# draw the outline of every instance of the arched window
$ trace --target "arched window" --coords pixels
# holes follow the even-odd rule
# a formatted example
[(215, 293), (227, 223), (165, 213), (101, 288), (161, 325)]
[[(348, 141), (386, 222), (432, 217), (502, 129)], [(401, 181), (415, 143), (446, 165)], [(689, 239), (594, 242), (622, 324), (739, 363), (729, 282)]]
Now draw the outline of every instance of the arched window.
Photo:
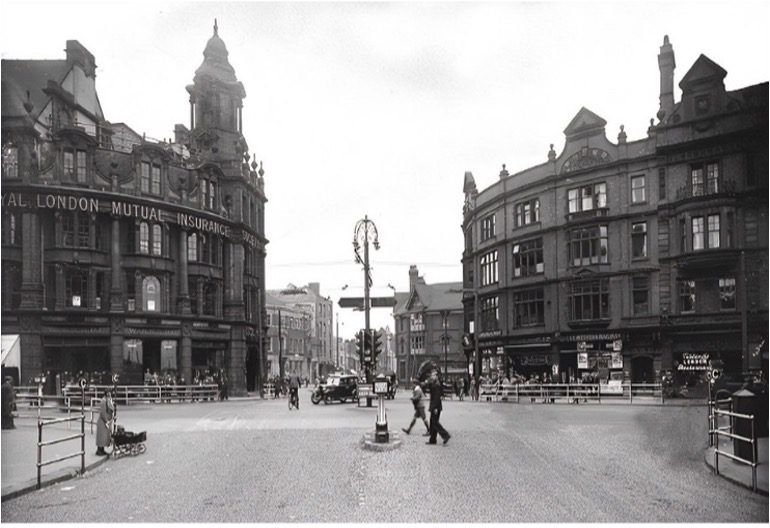
[(162, 255), (162, 227), (158, 224), (154, 224), (152, 231), (153, 231), (152, 240), (153, 255)]
[(197, 240), (197, 236), (194, 232), (188, 236), (187, 241), (187, 257), (188, 261), (192, 262), (197, 261), (198, 249)]
[(140, 222), (140, 253), (149, 254), (149, 225), (145, 222)]
[(153, 276), (144, 277), (143, 284), (143, 295), (144, 311), (153, 312), (160, 311), (160, 284), (158, 279)]

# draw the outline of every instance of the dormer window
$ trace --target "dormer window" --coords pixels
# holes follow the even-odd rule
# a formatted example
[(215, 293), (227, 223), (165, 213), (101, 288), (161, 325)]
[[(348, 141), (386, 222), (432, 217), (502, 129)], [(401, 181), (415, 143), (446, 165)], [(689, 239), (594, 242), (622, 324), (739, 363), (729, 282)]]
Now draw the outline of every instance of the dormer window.
[(202, 177), (200, 186), (201, 198), (201, 206), (204, 208), (214, 210), (216, 202), (216, 183), (214, 180)]
[(87, 154), (85, 150), (71, 149), (65, 149), (63, 153), (63, 166), (64, 176), (77, 183), (82, 184), (87, 183)]
[(150, 180), (151, 188), (151, 193), (157, 195), (161, 195), (161, 169), (160, 165), (152, 164), (151, 167), (151, 182)]

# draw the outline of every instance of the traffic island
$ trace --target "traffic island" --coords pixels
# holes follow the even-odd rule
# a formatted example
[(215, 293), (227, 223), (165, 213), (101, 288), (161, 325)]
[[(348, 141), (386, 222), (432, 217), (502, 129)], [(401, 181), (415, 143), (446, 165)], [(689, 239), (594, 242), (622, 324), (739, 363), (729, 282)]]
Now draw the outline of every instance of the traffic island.
[(378, 442), (376, 438), (376, 432), (371, 431), (371, 432), (364, 433), (362, 441), (364, 449), (375, 451), (390, 451), (401, 447), (402, 441), (398, 432), (392, 431), (388, 431), (388, 442)]

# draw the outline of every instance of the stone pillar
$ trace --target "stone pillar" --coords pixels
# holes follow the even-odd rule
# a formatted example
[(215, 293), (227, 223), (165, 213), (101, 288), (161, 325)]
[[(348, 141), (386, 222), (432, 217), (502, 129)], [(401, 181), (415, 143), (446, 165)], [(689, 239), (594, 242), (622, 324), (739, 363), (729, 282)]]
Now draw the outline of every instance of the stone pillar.
[(224, 246), (224, 260), (223, 264), (224, 276), (224, 319), (240, 321), (244, 320), (244, 302), (243, 298), (244, 278), (244, 249), (242, 244), (238, 243), (233, 243), (226, 239)]
[[(122, 282), (121, 249), (120, 244), (121, 239), (120, 234), (120, 221), (117, 217), (112, 219), (111, 245), (111, 277), (110, 300), (110, 312), (124, 312), (124, 308), (123, 289), (121, 288)], [(113, 372), (117, 372), (114, 368), (113, 364)]]
[(124, 323), (123, 314), (118, 315), (113, 315), (111, 321), (110, 346), (110, 369), (113, 374), (119, 374), (120, 378), (118, 381), (119, 384), (126, 384), (127, 380), (124, 379), (123, 372), (123, 349), (124, 339), (123, 335), (124, 329)]
[(180, 369), (186, 384), (192, 384), (192, 352), (191, 327), (192, 323), (188, 322), (182, 323), (182, 335), (180, 345), (179, 357)]
[(246, 356), (245, 327), (242, 325), (233, 325), (231, 328), (231, 337), (227, 353), (229, 358), (229, 368), (228, 373), (229, 389), (229, 393), (234, 396), (244, 396), (247, 394), (246, 385)]
[(21, 296), (20, 310), (42, 310), (42, 292), (43, 294), (41, 259), (42, 255), (41, 242), (41, 229), (38, 214), (34, 212), (23, 212), (22, 217), (22, 281), (20, 290)]
[(187, 234), (186, 230), (180, 228), (179, 233), (179, 252), (177, 260), (178, 266), (178, 287), (176, 304), (178, 313), (187, 314), (191, 314), (190, 298), (188, 288), (188, 259)]
[(40, 331), (41, 327), (40, 317), (32, 314), (23, 314), (19, 316), (20, 328), (20, 347), (23, 352), (20, 357), (20, 383), (26, 386), (26, 381), (31, 377), (38, 375), (44, 371), (44, 352), (42, 335)]

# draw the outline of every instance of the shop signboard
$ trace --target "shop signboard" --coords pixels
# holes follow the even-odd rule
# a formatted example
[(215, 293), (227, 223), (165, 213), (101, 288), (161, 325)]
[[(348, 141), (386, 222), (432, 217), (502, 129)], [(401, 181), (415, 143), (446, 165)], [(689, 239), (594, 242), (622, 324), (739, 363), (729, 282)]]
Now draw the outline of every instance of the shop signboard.
[(680, 371), (706, 371), (710, 370), (710, 353), (682, 353), (682, 357), (676, 368)]
[(622, 340), (618, 339), (612, 341), (612, 349), (614, 352), (618, 352), (622, 351)]

